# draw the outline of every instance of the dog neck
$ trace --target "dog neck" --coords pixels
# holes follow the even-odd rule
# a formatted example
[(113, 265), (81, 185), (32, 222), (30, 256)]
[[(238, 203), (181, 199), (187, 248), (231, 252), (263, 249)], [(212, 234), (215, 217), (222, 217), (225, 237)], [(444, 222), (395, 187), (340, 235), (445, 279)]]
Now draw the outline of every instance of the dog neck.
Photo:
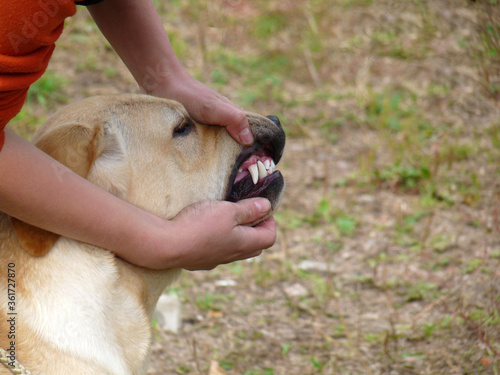
[(155, 270), (139, 267), (131, 264), (121, 259), (117, 258), (116, 263), (125, 287), (134, 295), (138, 298), (150, 319), (151, 318), (159, 298), (168, 285), (172, 284), (181, 274), (181, 269), (159, 270)]

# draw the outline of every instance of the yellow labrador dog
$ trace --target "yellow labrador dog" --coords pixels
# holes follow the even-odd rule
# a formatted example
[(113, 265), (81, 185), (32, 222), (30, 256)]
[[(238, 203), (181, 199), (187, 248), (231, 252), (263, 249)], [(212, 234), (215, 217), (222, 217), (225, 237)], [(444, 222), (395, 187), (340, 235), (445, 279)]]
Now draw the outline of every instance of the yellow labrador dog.
[[(0, 342), (4, 362), (23, 366), (34, 374), (60, 375), (146, 374), (151, 342), (150, 320), (157, 301), (165, 287), (179, 275), (179, 270), (155, 271), (134, 266), (116, 257), (108, 251), (66, 238), (61, 238), (13, 219), (0, 212)], [(201, 200), (237, 200), (258, 196), (268, 198), (276, 210), (284, 184), (283, 176), (275, 168), (284, 150), (285, 135), (277, 118), (248, 113), (247, 117), (256, 140), (252, 147), (245, 148), (236, 143), (222, 127), (201, 125), (192, 121), (183, 107), (176, 102), (143, 95), (120, 95), (92, 98), (70, 105), (57, 113), (44, 124), (34, 137), (35, 145), (95, 184), (119, 197), (152, 213), (170, 220), (185, 206)], [(0, 374), (11, 374), (11, 370), (0, 363)]]

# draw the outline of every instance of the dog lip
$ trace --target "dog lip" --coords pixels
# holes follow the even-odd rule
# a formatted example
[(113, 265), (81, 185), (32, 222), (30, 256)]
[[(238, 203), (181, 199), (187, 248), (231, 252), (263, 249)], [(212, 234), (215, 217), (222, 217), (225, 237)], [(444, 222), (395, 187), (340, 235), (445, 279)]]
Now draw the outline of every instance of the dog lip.
[(273, 186), (283, 186), (283, 177), (280, 171), (276, 171), (264, 178), (259, 180), (256, 185), (254, 184), (250, 175), (247, 176), (235, 184), (234, 184), (227, 197), (226, 200), (233, 202), (236, 202), (240, 200), (245, 199), (257, 197), (265, 197), (268, 195), (267, 191), (272, 190)]
[(275, 151), (270, 144), (255, 143), (253, 146), (245, 148), (238, 157), (230, 177), (225, 200), (235, 202), (243, 199), (261, 196), (260, 194), (272, 184), (276, 179), (284, 179), (279, 171), (273, 169), (268, 171), (268, 175), (254, 182), (250, 173), (236, 180), (238, 174), (244, 172), (242, 167), (247, 167), (260, 161), (264, 162), (268, 160), (276, 166), (281, 158), (281, 153)]

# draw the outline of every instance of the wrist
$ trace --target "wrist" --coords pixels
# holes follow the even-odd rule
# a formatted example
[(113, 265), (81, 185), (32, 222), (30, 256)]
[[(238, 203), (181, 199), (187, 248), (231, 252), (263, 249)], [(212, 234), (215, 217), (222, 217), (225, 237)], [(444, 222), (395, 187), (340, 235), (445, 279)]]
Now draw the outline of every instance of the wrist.
[(155, 96), (175, 99), (175, 94), (179, 86), (184, 82), (192, 78), (178, 62), (170, 64), (160, 63), (153, 67), (149, 66), (145, 68), (145, 73), (138, 83), (141, 90), (146, 94)]
[(173, 232), (169, 221), (165, 220), (141, 210), (135, 213), (132, 220), (128, 220), (128, 224), (123, 225), (121, 233), (118, 238), (109, 247), (105, 246), (117, 256), (136, 266), (152, 269), (162, 269), (175, 268), (175, 255), (173, 251), (175, 247), (171, 245), (171, 241), (168, 241)]
[(151, 220), (146, 221), (144, 229), (139, 234), (140, 247), (131, 254), (134, 256), (132, 263), (144, 267), (154, 269), (167, 269), (182, 268), (186, 261), (181, 254), (186, 253), (185, 249), (192, 245), (189, 236), (185, 236), (185, 228), (179, 225), (173, 220), (167, 220), (151, 215)]

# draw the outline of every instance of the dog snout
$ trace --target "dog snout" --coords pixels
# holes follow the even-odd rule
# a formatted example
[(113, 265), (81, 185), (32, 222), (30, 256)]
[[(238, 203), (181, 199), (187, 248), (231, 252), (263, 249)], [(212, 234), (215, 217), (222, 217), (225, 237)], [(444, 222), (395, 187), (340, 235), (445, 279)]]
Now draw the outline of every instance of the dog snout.
[(267, 115), (269, 116), (265, 116), (269, 119), (281, 129), (282, 129), (282, 126), (280, 121), (277, 116), (271, 115)]

